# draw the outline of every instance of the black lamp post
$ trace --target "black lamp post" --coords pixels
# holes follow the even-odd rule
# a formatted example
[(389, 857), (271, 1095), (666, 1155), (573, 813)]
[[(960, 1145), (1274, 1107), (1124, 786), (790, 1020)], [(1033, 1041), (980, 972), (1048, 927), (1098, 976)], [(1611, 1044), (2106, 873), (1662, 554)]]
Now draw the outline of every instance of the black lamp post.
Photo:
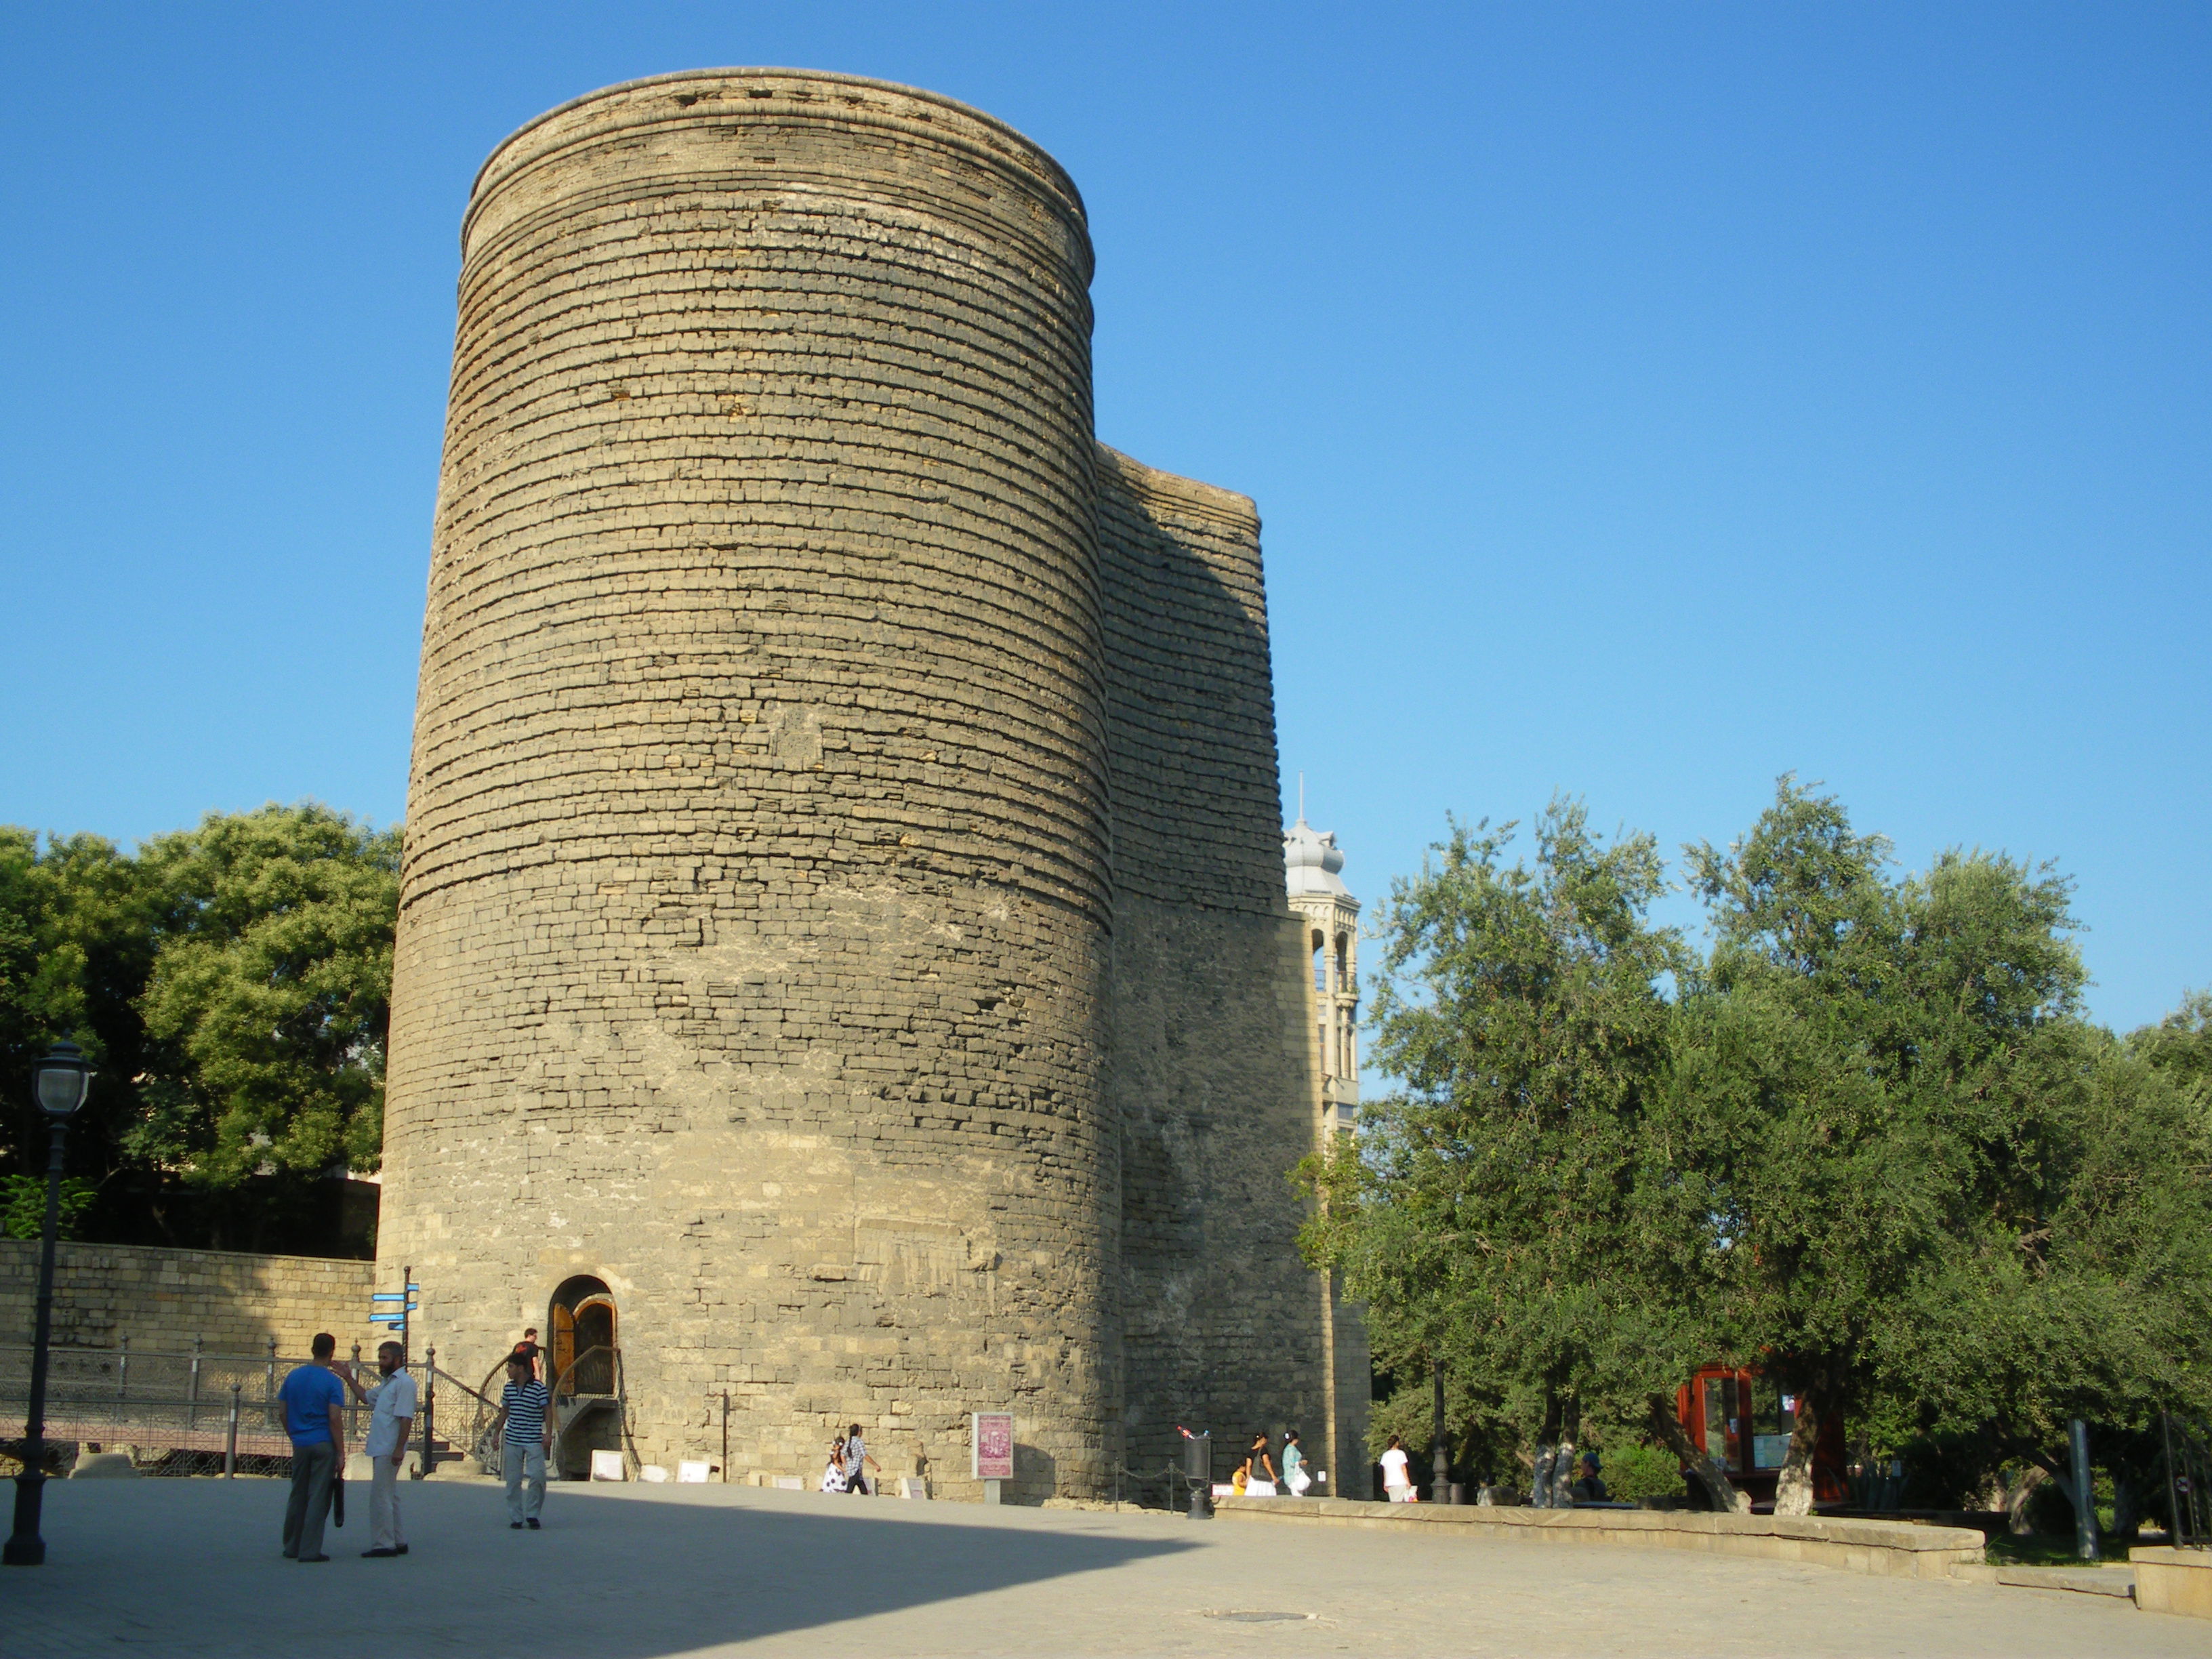
[(62, 1040), (33, 1066), (34, 1095), (50, 1127), (48, 1186), (36, 1304), (33, 1367), (21, 1474), (17, 1477), (13, 1531), (0, 1555), (6, 1565), (42, 1565), (46, 1549), (40, 1530), (45, 1469), (44, 1423), (56, 1248), (67, 1123), (86, 1098), (94, 1072), (76, 1044)]

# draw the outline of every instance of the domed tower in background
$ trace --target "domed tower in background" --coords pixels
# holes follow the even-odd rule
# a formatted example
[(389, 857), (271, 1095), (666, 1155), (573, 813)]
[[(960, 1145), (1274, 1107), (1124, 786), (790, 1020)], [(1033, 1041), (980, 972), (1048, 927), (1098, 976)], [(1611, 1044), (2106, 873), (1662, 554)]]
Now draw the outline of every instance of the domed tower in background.
[(1283, 836), (1290, 906), (1304, 921), (1311, 964), (1314, 1013), (1325, 1127), (1338, 1133), (1356, 1128), (1359, 1091), (1358, 1079), (1357, 945), (1359, 905), (1340, 877), (1346, 860), (1332, 832), (1316, 832), (1305, 822), (1302, 806), (1299, 819)]

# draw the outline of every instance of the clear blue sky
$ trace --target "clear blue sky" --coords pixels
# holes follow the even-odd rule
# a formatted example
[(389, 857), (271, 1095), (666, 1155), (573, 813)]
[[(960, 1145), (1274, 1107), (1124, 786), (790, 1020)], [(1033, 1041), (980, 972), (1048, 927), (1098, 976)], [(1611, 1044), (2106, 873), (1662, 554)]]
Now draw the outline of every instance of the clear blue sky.
[(1913, 866), (1952, 843), (2054, 859), (2076, 876), (2098, 1015), (2130, 1026), (2212, 980), (2208, 623), (2212, 605), (2212, 7), (2185, 5), (1437, 7), (501, 5), (12, 7), (0, 21), (3, 333), (0, 333), (0, 821), (133, 839), (224, 809), (313, 796), (386, 823), (400, 817), (464, 198), (481, 158), (517, 124), (594, 86), (702, 64), (799, 64), (926, 85), (1009, 119), (1070, 167), (1093, 216), (1100, 435), (1150, 463), (1251, 492), (1265, 514), (1285, 784), (1305, 771), (1313, 821), (1341, 835), (1356, 890), (1373, 897), (1442, 833), (1444, 813), (1525, 818), (1556, 789), (1674, 844), (1740, 832), (1787, 769), (1829, 783)]

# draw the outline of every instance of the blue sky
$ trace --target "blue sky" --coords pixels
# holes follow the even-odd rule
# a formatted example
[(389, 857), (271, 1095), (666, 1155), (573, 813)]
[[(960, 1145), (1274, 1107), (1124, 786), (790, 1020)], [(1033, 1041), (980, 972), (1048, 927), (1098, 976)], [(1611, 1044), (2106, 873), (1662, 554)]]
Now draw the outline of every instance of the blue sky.
[(386, 823), (400, 817), (463, 204), (473, 170), (514, 125), (593, 86), (701, 64), (791, 64), (877, 76), (959, 96), (1023, 128), (1070, 167), (1093, 216), (1099, 433), (1147, 462), (1252, 493), (1265, 515), (1285, 787), (1304, 770), (1312, 819), (1346, 844), (1354, 889), (1372, 898), (1443, 832), (1444, 814), (1525, 819), (1558, 789), (1672, 846), (1740, 832), (1786, 769), (1828, 783), (1913, 866), (1954, 843), (2055, 860), (2075, 878), (2098, 1016), (2131, 1026), (2212, 980), (2207, 713), (2212, 707), (2212, 9), (2198, 5), (1208, 7), (1205, 5), (10, 7), (0, 20), (0, 170), (9, 256), (0, 262), (1, 821), (133, 839), (224, 810), (313, 796)]

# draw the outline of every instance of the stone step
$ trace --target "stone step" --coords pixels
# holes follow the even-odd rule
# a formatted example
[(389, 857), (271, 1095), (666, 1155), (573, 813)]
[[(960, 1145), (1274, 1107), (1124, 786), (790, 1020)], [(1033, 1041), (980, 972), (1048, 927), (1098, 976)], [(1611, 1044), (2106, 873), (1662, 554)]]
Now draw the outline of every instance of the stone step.
[(2085, 1564), (2078, 1566), (2041, 1566), (2021, 1565), (1989, 1565), (1954, 1567), (1952, 1577), (1965, 1582), (2013, 1588), (2027, 1588), (2131, 1598), (2135, 1591), (2135, 1573), (2130, 1567), (2118, 1565), (2101, 1566)]

